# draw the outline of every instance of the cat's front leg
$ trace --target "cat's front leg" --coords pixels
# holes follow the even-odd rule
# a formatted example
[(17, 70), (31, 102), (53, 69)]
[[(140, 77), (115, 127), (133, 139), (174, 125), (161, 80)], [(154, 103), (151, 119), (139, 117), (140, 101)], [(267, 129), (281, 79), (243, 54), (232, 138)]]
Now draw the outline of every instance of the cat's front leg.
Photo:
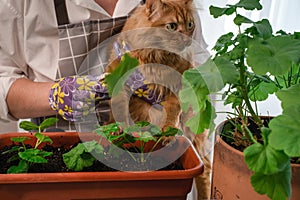
[[(175, 128), (179, 128), (179, 118), (181, 111), (180, 103), (179, 102), (177, 96), (172, 93), (171, 93), (165, 97), (164, 108), (166, 115), (166, 120), (164, 125), (162, 129), (164, 131), (168, 130), (169, 127)], [(173, 143), (175, 141), (175, 137), (167, 137), (163, 138), (163, 144)]]
[(129, 109), (129, 105), (130, 97), (132, 92), (131, 91), (128, 87), (124, 86), (123, 90), (119, 91), (118, 94), (113, 95), (111, 98), (111, 118), (109, 123), (112, 123), (116, 121), (125, 123), (125, 125), (130, 125), (133, 123), (130, 116)]

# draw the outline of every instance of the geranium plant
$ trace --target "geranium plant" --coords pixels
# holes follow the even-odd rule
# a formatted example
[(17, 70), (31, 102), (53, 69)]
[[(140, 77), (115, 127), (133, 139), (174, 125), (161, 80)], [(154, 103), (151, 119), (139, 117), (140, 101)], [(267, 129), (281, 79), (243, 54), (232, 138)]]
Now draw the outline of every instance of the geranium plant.
[[(157, 145), (160, 145), (163, 139), (177, 135), (182, 135), (182, 132), (179, 130), (171, 127), (165, 131), (161, 131), (158, 127), (153, 125), (148, 122), (138, 122), (130, 126), (126, 126), (122, 123), (117, 122), (111, 124), (100, 126), (93, 132), (100, 136), (99, 141), (92, 140), (87, 142), (79, 143), (76, 147), (72, 148), (69, 152), (64, 154), (63, 157), (65, 163), (68, 168), (75, 171), (81, 171), (84, 167), (88, 167), (92, 165), (96, 158), (93, 155), (93, 151), (98, 155), (110, 154), (110, 159), (117, 159), (121, 158), (125, 154), (129, 155), (131, 159), (137, 166), (146, 163), (149, 157), (154, 150), (156, 150)], [(104, 139), (110, 143), (110, 145), (103, 145), (102, 142)], [(146, 149), (148, 142), (153, 142), (147, 146), (151, 148)], [(108, 146), (108, 149), (104, 149)]]
[(7, 162), (11, 162), (19, 159), (18, 165), (13, 165), (8, 169), (7, 173), (26, 173), (28, 170), (31, 164), (36, 163), (48, 163), (46, 157), (52, 155), (52, 153), (38, 148), (43, 143), (52, 143), (52, 140), (48, 137), (41, 133), (46, 128), (51, 126), (57, 122), (57, 118), (49, 118), (45, 120), (39, 125), (37, 125), (29, 121), (22, 121), (19, 126), (23, 129), (29, 131), (33, 132), (34, 136), (36, 139), (35, 145), (32, 147), (25, 145), (25, 141), (31, 139), (27, 137), (14, 137), (10, 139), (14, 142), (22, 145), (18, 145), (12, 146), (14, 147), (9, 150), (2, 153), (4, 154), (10, 153), (14, 152), (18, 153), (13, 155)]
[[(209, 127), (212, 131), (214, 111), (209, 100), (209, 94), (223, 91), (222, 96), (226, 104), (231, 105), (233, 112), (227, 112), (230, 124), (226, 125), (221, 136), (227, 143), (244, 152), (246, 162), (250, 170), (254, 172), (251, 178), (251, 184), (258, 193), (265, 194), (272, 199), (285, 199), (291, 195), (291, 158), (300, 156), (299, 146), (300, 142), (299, 126), (300, 112), (299, 94), (300, 88), (299, 82), (300, 68), (300, 34), (281, 31), (274, 33), (269, 21), (265, 19), (255, 22), (239, 13), (243, 11), (261, 10), (262, 6), (259, 0), (241, 0), (234, 4), (221, 7), (210, 6), (210, 12), (215, 18), (227, 15), (233, 15), (233, 22), (237, 27), (238, 33), (229, 32), (223, 35), (218, 39), (214, 48), (215, 54), (203, 65), (195, 69), (186, 72), (183, 79), (184, 87), (180, 94), (183, 108), (193, 107), (197, 114), (189, 122), (196, 132)], [(267, 118), (260, 116), (257, 102), (268, 100), (269, 95), (275, 93), (281, 102), (283, 113), (279, 116), (274, 116)], [(186, 93), (195, 93), (197, 98), (190, 98)], [(193, 126), (199, 119), (201, 122), (200, 126)], [(249, 124), (254, 124), (257, 128), (251, 129)]]

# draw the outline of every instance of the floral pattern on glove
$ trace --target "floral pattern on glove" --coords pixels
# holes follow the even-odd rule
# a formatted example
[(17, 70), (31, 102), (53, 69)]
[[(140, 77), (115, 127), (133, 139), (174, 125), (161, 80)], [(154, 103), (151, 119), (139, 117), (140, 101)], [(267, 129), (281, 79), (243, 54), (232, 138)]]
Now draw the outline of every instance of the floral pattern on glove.
[(66, 120), (71, 121), (77, 121), (90, 113), (95, 111), (95, 102), (103, 100), (110, 99), (105, 85), (102, 78), (98, 76), (92, 76), (88, 75), (86, 76), (73, 76), (65, 77), (61, 79), (56, 83), (52, 87), (50, 91), (49, 98), (49, 102), (52, 109), (54, 110)]
[[(100, 102), (106, 100), (110, 99), (106, 86), (104, 82), (104, 78), (97, 76), (86, 75), (88, 76), (73, 76), (65, 77), (61, 79), (53, 85), (50, 91), (49, 97), (49, 101), (51, 108), (57, 112), (61, 116), (66, 120), (71, 121), (78, 121), (91, 113), (94, 113), (96, 104), (100, 104)], [(138, 69), (135, 72), (131, 74), (129, 78), (126, 82), (126, 85), (130, 88), (134, 95), (142, 99), (152, 105), (161, 105), (164, 99), (155, 95), (153, 91), (147, 86), (149, 86), (142, 73)]]

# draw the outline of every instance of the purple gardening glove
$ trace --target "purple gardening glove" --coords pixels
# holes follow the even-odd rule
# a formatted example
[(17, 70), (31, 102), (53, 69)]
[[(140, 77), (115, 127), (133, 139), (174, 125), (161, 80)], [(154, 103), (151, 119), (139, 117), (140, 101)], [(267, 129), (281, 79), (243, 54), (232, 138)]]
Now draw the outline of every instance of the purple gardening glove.
[(49, 102), (52, 109), (54, 110), (66, 120), (71, 121), (77, 121), (81, 119), (85, 116), (92, 112), (95, 112), (95, 107), (97, 103), (110, 99), (107, 90), (103, 81), (103, 77), (87, 75), (88, 76), (73, 76), (65, 77), (61, 79), (53, 85), (50, 91), (49, 98)]

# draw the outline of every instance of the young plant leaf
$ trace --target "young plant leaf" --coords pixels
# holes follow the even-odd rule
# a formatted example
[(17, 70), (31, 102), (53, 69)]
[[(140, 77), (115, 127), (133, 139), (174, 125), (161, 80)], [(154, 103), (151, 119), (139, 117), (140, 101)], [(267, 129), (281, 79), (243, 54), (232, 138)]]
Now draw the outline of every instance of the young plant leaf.
[(145, 142), (145, 143), (151, 141), (156, 141), (156, 140), (152, 135), (150, 132), (146, 131), (144, 132), (140, 132), (139, 136), (134, 138), (136, 139), (134, 140)]
[(96, 153), (99, 155), (103, 155), (104, 150), (103, 148), (97, 141), (93, 140), (94, 141), (85, 142), (83, 143), (85, 147), (85, 151), (89, 153), (95, 152)]
[(42, 132), (44, 129), (54, 125), (58, 120), (57, 118), (51, 117), (52, 118), (47, 118), (43, 121), (42, 122), (40, 125), (40, 128)]
[(46, 163), (48, 162), (46, 158), (45, 157), (52, 155), (52, 152), (47, 152), (42, 150), (36, 149), (26, 149), (25, 151), (21, 152), (18, 153), (19, 157), (24, 160), (35, 163)]
[(24, 160), (20, 160), (17, 166), (11, 166), (7, 171), (8, 174), (24, 173), (28, 173), (27, 172), (29, 168), (29, 166), (28, 162), (27, 162)]
[(95, 130), (95, 134), (96, 133), (101, 136), (105, 138), (109, 138), (111, 135), (111, 133), (115, 133), (119, 131), (121, 126), (123, 126), (123, 123), (115, 122), (117, 123), (112, 123), (104, 126), (100, 126)]
[(40, 143), (47, 142), (49, 142), (51, 145), (53, 141), (52, 142), (51, 138), (41, 133), (35, 133), (34, 136), (38, 139)]
[(22, 143), (25, 141), (31, 139), (27, 137), (13, 137), (15, 138), (11, 138), (10, 137), (11, 141), (15, 142)]
[(166, 131), (162, 132), (162, 136), (166, 136), (166, 137), (178, 135), (183, 135), (183, 132), (179, 129), (171, 127), (168, 127)]
[(2, 152), (2, 155), (9, 153), (10, 153), (17, 151), (21, 151), (19, 150), (24, 148), (23, 147), (17, 146), (13, 146), (12, 148), (6, 151)]
[[(63, 153), (63, 158), (64, 162), (68, 168), (69, 169), (75, 171), (80, 171), (84, 169), (85, 167), (89, 167), (92, 166), (95, 160), (95, 158), (89, 153), (88, 153), (86, 148), (84, 144), (83, 143), (79, 143), (76, 147), (73, 148), (68, 152), (64, 154)], [(91, 150), (90, 148), (89, 151)]]
[(21, 121), (19, 125), (19, 127), (27, 131), (29, 131), (38, 130), (39, 128), (39, 126), (29, 121)]

